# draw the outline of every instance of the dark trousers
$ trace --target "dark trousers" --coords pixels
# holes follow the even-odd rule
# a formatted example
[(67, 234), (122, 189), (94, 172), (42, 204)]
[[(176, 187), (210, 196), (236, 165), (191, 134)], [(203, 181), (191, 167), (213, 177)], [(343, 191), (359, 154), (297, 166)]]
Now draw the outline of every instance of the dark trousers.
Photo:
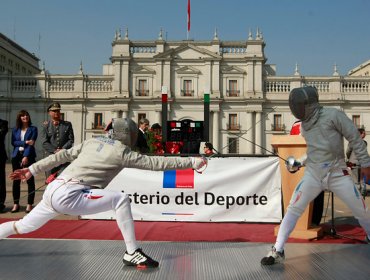
[(323, 190), (314, 200), (313, 205), (312, 220), (312, 224), (319, 225), (322, 218), (324, 205), (324, 196), (325, 192)]
[(2, 160), (0, 160), (0, 206), (4, 205), (6, 198), (6, 174), (5, 170), (6, 166), (6, 162)]
[[(35, 159), (29, 158), (29, 162), (26, 166), (22, 166), (21, 164), (23, 156), (23, 154), (22, 153), (18, 153), (16, 157), (12, 158), (12, 165), (13, 171), (17, 169), (28, 167), (35, 162)], [(28, 190), (28, 194), (27, 203), (33, 205), (35, 196), (35, 180), (33, 176), (31, 178), (27, 180)], [(14, 180), (13, 183), (13, 196), (14, 204), (19, 204), (20, 196), (20, 190), (21, 180)]]

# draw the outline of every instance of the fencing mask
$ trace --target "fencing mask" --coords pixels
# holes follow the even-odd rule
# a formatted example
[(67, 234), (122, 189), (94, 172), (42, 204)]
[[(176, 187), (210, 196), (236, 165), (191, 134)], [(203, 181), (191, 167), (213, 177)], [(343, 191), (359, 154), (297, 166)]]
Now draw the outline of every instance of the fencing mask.
[(296, 118), (302, 121), (307, 120), (315, 110), (315, 109), (319, 107), (318, 100), (318, 94), (316, 88), (309, 86), (304, 86), (306, 87), (296, 88), (291, 91), (289, 97), (289, 106), (292, 113)]
[(136, 144), (137, 136), (137, 126), (135, 122), (130, 119), (126, 118), (114, 118), (105, 130), (108, 131), (108, 134), (110, 138), (121, 141), (124, 145), (129, 146), (131, 149)]

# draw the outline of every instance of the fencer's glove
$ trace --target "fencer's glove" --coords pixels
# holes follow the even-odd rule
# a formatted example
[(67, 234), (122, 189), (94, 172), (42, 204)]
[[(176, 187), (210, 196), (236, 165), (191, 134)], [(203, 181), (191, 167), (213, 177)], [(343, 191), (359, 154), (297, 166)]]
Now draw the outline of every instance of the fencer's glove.
[(202, 170), (200, 169), (207, 165), (208, 161), (207, 158), (203, 157), (190, 157), (192, 165), (192, 168), (197, 171)]
[(288, 157), (286, 161), (285, 160), (285, 164), (287, 168), (287, 169), (290, 173), (294, 173), (298, 171), (302, 166), (302, 163), (294, 158), (295, 157)]

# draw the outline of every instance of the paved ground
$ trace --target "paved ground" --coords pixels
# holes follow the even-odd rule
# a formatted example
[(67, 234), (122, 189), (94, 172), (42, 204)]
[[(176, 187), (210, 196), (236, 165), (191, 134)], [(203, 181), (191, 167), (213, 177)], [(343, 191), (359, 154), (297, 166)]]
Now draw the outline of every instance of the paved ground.
[[(10, 212), (13, 205), (12, 192), (12, 183), (10, 179), (7, 179), (7, 188), (6, 209), (6, 213), (0, 213), (0, 218), (22, 218), (25, 214), (25, 210), (27, 203), (27, 184), (22, 182), (21, 186), (21, 200), (20, 198), (21, 211), (17, 213), (12, 213)], [(339, 198), (335, 198), (335, 202), (334, 206), (335, 212), (335, 224), (357, 224), (357, 221), (353, 217), (351, 212), (348, 208)], [(35, 203), (36, 204), (41, 200), (43, 192), (46, 186), (44, 184), (45, 176), (39, 174), (36, 178), (36, 188)], [(331, 220), (331, 201), (328, 196), (329, 195), (328, 191), (325, 195), (324, 209), (324, 213), (321, 223), (328, 222)], [(73, 220), (79, 219), (75, 216), (61, 215), (54, 219)], [(369, 191), (365, 201), (368, 208), (370, 208), (370, 194)], [(6, 173), (10, 175), (11, 169), (11, 164), (7, 164), (6, 169)]]

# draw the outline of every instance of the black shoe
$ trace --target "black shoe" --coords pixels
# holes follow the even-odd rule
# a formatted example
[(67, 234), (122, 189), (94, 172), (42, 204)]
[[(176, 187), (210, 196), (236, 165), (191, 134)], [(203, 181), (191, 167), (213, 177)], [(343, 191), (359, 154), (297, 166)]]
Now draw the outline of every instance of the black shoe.
[(285, 259), (285, 255), (283, 250), (282, 252), (276, 251), (275, 247), (272, 247), (271, 251), (269, 252), (267, 256), (261, 259), (261, 264), (264, 265), (271, 265), (279, 263), (283, 263)]
[(154, 268), (159, 266), (159, 263), (148, 256), (141, 251), (143, 250), (139, 248), (132, 254), (128, 254), (126, 250), (123, 259), (123, 263), (128, 266), (135, 266), (138, 268), (146, 268), (150, 267)]
[(20, 211), (20, 207), (19, 204), (14, 204), (13, 209), (12, 207), (11, 213), (16, 213)]
[(33, 208), (33, 206), (29, 204), (28, 204), (26, 208), (25, 213), (30, 213)]

